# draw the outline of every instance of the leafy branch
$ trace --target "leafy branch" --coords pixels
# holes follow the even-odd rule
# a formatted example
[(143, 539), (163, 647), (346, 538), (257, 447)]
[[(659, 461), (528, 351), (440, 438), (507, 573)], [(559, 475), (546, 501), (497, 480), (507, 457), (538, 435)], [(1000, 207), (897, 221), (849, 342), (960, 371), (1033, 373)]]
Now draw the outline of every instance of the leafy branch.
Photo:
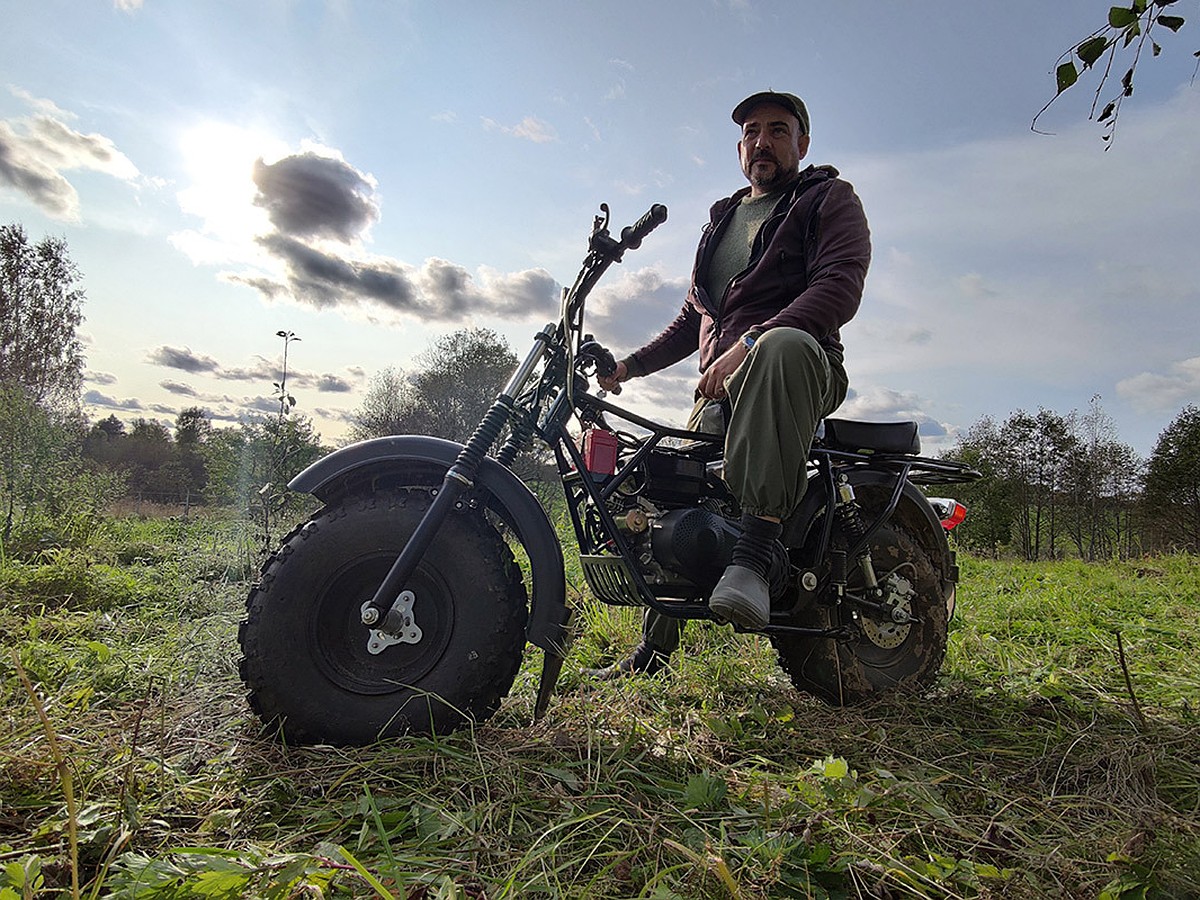
[[(1134, 0), (1130, 6), (1114, 6), (1109, 9), (1107, 23), (1094, 31), (1079, 44), (1060, 55), (1055, 70), (1056, 94), (1036, 115), (1031, 125), (1032, 130), (1039, 133), (1037, 123), (1042, 114), (1067, 90), (1074, 86), (1084, 72), (1094, 68), (1103, 60), (1103, 69), (1088, 117), (1106, 125), (1102, 141), (1111, 142), (1123, 100), (1133, 94), (1135, 70), (1148, 43), (1153, 58), (1161, 55), (1162, 47), (1152, 35), (1164, 28), (1175, 34), (1187, 23), (1184, 17), (1167, 13), (1178, 0)], [(1131, 53), (1133, 57), (1120, 79), (1120, 90), (1101, 106), (1104, 89), (1109, 80), (1120, 67), (1117, 63), (1118, 56), (1127, 59)], [(1200, 61), (1200, 49), (1192, 54)]]

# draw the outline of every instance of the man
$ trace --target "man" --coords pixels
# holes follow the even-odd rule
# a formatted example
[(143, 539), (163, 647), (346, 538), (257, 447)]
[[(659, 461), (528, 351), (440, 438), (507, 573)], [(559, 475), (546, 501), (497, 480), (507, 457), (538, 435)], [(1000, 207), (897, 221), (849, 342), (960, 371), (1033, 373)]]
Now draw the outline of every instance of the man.
[[(809, 116), (804, 101), (792, 94), (769, 91), (752, 94), (733, 109), (732, 118), (742, 129), (737, 155), (750, 186), (713, 205), (698, 248), (691, 287), (680, 314), (657, 337), (619, 362), (612, 376), (598, 380), (610, 392), (622, 382), (663, 369), (699, 349), (701, 375), (689, 429), (711, 431), (725, 427), (725, 478), (742, 507), (742, 535), (709, 603), (714, 615), (750, 629), (769, 624), (770, 607), (767, 577), (781, 523), (798, 507), (806, 485), (805, 459), (819, 421), (841, 405), (848, 389), (839, 330), (858, 309), (870, 257), (869, 231), (859, 198), (832, 166), (799, 168), (810, 147)], [(628, 658), (590, 674), (603, 678), (659, 670), (679, 643), (682, 621), (647, 610), (642, 641)]]

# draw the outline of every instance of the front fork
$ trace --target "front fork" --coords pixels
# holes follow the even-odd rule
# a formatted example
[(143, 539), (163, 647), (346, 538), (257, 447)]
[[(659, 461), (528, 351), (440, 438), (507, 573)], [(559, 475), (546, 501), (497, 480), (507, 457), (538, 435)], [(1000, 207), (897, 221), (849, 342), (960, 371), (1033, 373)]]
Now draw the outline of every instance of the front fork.
[(361, 623), (401, 641), (411, 625), (411, 592), (400, 590), (411, 577), (450, 511), (459, 505), (463, 493), (474, 486), (474, 479), (485, 456), (495, 442), (508, 419), (512, 402), (510, 398), (502, 394), (493, 405), (446, 475), (432, 503), (372, 598), (361, 609)]
[[(545, 355), (553, 336), (553, 325), (547, 325), (535, 338), (535, 345), (504, 387), (446, 474), (434, 500), (372, 598), (361, 607), (361, 622), (373, 630), (368, 648), (373, 653), (395, 642), (415, 642), (420, 640), (419, 628), (413, 640), (412, 592), (401, 590), (409, 580), (451, 510), (461, 506), (461, 496), (474, 486), (474, 479), (487, 454), (495, 444), (514, 411), (514, 400)], [(509, 455), (515, 457), (515, 446)]]

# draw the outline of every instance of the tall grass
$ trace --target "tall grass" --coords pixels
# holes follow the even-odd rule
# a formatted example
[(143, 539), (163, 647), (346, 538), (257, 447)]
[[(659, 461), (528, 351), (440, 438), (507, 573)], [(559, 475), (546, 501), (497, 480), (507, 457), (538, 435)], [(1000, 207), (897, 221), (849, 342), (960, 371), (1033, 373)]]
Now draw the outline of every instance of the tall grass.
[[(76, 874), (84, 895), (152, 898), (349, 896), (410, 898), (643, 897), (1200, 897), (1200, 724), (1196, 708), (1200, 580), (1195, 557), (1164, 557), (1129, 564), (1016, 564), (967, 558), (943, 678), (925, 695), (888, 698), (849, 710), (832, 709), (792, 690), (765, 640), (710, 626), (691, 626), (668, 674), (611, 684), (586, 683), (577, 672), (626, 650), (638, 638), (639, 612), (598, 606), (572, 575), (579, 632), (547, 718), (531, 723), (541, 652), (532, 650), (508, 700), (490, 722), (442, 739), (407, 738), (359, 750), (285, 747), (262, 739), (241, 697), (235, 633), (254, 558), (253, 540), (235, 522), (119, 521), (77, 570), (69, 559), (3, 563), (0, 633), (32, 680), (37, 704), (22, 686), (12, 658), (2, 655), (0, 762), (0, 898), (66, 896)], [(31, 570), (58, 564), (75, 573), (52, 590), (36, 590)], [(69, 763), (75, 808), (68, 809), (51, 742)]]

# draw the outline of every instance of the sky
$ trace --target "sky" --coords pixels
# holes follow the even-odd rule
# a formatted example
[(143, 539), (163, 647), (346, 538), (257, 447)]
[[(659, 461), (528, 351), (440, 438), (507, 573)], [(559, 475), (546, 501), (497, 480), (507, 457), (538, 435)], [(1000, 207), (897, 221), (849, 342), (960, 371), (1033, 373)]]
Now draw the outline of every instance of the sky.
[[(218, 425), (273, 412), (286, 342), (288, 391), (328, 444), (340, 443), (374, 376), (388, 366), (414, 372), (415, 358), (440, 336), (463, 327), (492, 328), (522, 357), (578, 270), (594, 214), (607, 202), (617, 228), (662, 202), (670, 219), (605, 277), (589, 305), (589, 329), (620, 356), (647, 341), (679, 311), (709, 205), (743, 186), (730, 110), (746, 95), (769, 88), (804, 96), (813, 122), (808, 162), (835, 165), (861, 196), (872, 230), (873, 260), (859, 314), (843, 331), (852, 394), (836, 416), (880, 421), (915, 418), (927, 453), (947, 448), (978, 419), (1046, 408), (1064, 415), (1101, 404), (1121, 440), (1144, 456), (1186, 403), (1200, 404), (1200, 90), (1194, 57), (1200, 20), (1159, 36), (1162, 55), (1143, 54), (1111, 142), (1089, 115), (1098, 80), (1088, 73), (1030, 127), (1054, 92), (1054, 64), (1107, 17), (1104, 0), (1038, 2), (730, 0), (455, 2), (319, 0), (45, 0), (8, 2), (0, 35), (0, 223), (20, 222), (31, 238), (63, 236), (83, 276), (87, 415), (173, 422), (180, 409), (203, 406)], [(620, 403), (677, 423), (685, 419), (697, 377), (696, 357), (627, 386)]]

